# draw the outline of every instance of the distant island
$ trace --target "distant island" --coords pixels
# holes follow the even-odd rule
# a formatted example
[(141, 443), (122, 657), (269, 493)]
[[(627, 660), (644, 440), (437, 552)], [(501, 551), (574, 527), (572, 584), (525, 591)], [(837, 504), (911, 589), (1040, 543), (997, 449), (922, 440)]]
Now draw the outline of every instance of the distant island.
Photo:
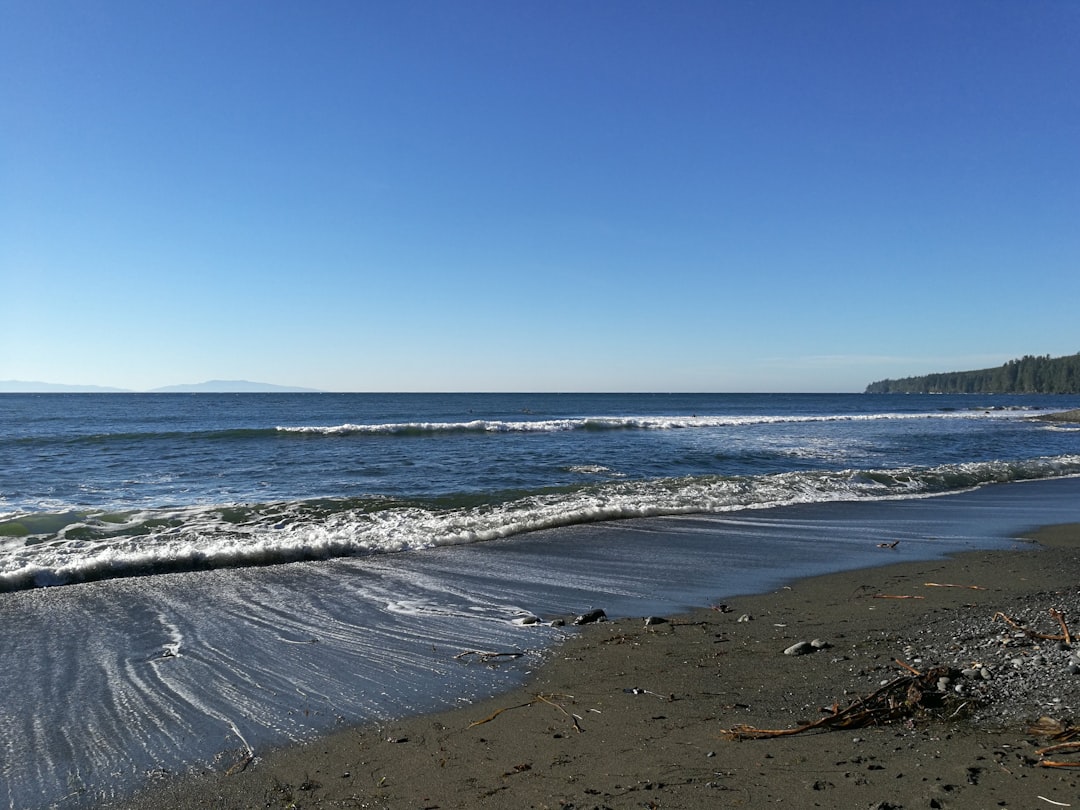
[[(201, 383), (173, 385), (150, 390), (144, 393), (321, 393), (315, 389), (285, 386), (241, 380), (212, 380)], [(14, 380), (0, 381), (0, 393), (141, 393), (132, 390), (88, 385), (71, 385)]]
[(315, 389), (285, 386), (241, 380), (212, 380), (207, 382), (192, 384), (180, 384), (153, 389), (148, 393), (320, 393)]
[(876, 381), (867, 386), (865, 393), (928, 393), (1029, 394), (1080, 394), (1080, 353), (1073, 355), (1055, 358), (1048, 356), (1029, 356), (1009, 361), (999, 367), (978, 370), (938, 373), (922, 376)]
[(50, 383), (35, 381), (11, 380), (0, 380), (0, 393), (132, 393), (130, 390), (102, 386), (86, 385), (73, 385)]

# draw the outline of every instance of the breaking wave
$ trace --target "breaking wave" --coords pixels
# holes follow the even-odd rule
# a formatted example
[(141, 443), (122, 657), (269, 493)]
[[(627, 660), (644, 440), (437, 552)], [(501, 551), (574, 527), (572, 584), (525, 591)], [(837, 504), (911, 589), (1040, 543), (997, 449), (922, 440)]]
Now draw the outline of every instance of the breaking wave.
[(526, 492), (406, 499), (384, 498), (316, 499), (290, 502), (168, 508), (122, 512), (69, 511), (6, 516), (0, 523), (0, 592), (168, 572), (267, 565), (335, 557), (422, 550), (433, 547), (489, 541), (543, 529), (616, 519), (726, 512), (801, 503), (928, 497), (996, 483), (1080, 475), (1080, 455), (1064, 455), (1007, 462), (979, 462), (922, 467), (788, 472), (754, 476), (692, 476), (641, 481), (612, 481)]
[(895, 420), (1016, 418), (1016, 411), (973, 409), (962, 411), (943, 411), (932, 413), (844, 414), (838, 415), (654, 416), (597, 416), (541, 420), (477, 420), (458, 422), (417, 422), (295, 426), (279, 426), (275, 429), (280, 433), (320, 436), (381, 435), (416, 436), (451, 433), (551, 433), (581, 431), (671, 430), (798, 423), (861, 422)]

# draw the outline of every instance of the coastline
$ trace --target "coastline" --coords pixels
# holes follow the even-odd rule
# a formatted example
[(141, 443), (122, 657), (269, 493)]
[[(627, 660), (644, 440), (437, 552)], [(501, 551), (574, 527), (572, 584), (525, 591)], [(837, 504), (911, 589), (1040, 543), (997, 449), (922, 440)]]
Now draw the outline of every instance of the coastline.
[[(592, 624), (550, 652), (526, 686), (461, 708), (337, 732), (303, 745), (265, 752), (234, 774), (225, 772), (240, 759), (194, 776), (164, 777), (132, 800), (105, 805), (116, 808), (274, 808), (675, 807), (754, 806), (781, 801), (801, 806), (977, 808), (1076, 805), (1080, 768), (1041, 767), (1036, 750), (1051, 743), (1027, 733), (1027, 724), (1044, 714), (1066, 722), (1080, 720), (1080, 674), (1069, 673), (1069, 661), (1080, 645), (1030, 638), (994, 616), (998, 613), (1050, 635), (1060, 631), (1047, 610), (1062, 609), (1073, 632), (1080, 633), (1080, 596), (1073, 571), (1080, 570), (1080, 523), (1042, 529), (1008, 550), (968, 551), (944, 558), (889, 564), (802, 579), (765, 594), (727, 598), (725, 603), (647, 625), (639, 618)], [(894, 659), (921, 670), (940, 665), (972, 671), (954, 678), (950, 718), (918, 713), (889, 724), (734, 742), (721, 733), (740, 724), (780, 730), (822, 717), (820, 707), (846, 703), (907, 672)], [(784, 655), (785, 648), (818, 638), (831, 645), (808, 655)], [(498, 667), (498, 658), (473, 665)]]
[(1033, 418), (1039, 421), (1066, 423), (1080, 423), (1080, 409), (1072, 409), (1074, 410), (1063, 411), (1047, 414), (1040, 415)]

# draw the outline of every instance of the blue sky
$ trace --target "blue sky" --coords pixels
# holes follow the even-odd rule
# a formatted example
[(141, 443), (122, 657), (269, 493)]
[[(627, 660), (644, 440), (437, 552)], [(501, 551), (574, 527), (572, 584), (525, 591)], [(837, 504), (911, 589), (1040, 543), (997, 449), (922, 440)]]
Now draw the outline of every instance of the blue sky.
[(1080, 4), (1073, 2), (721, 2), (380, 2), (0, 0), (0, 378), (144, 389), (209, 379), (244, 379), (341, 391), (390, 390), (857, 391), (878, 378), (996, 365), (1020, 355), (1080, 352), (1077, 312), (1080, 290)]

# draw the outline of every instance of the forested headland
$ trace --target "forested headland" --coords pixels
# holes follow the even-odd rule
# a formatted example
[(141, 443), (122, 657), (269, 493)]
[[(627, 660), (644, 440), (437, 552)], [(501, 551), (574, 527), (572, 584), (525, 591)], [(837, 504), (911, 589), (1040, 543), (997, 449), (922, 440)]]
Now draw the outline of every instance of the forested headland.
[(1018, 394), (1080, 394), (1080, 353), (1073, 355), (1055, 358), (1048, 356), (1027, 356), (1009, 361), (999, 367), (978, 370), (938, 373), (922, 376), (876, 381), (867, 386), (866, 393), (985, 393)]

